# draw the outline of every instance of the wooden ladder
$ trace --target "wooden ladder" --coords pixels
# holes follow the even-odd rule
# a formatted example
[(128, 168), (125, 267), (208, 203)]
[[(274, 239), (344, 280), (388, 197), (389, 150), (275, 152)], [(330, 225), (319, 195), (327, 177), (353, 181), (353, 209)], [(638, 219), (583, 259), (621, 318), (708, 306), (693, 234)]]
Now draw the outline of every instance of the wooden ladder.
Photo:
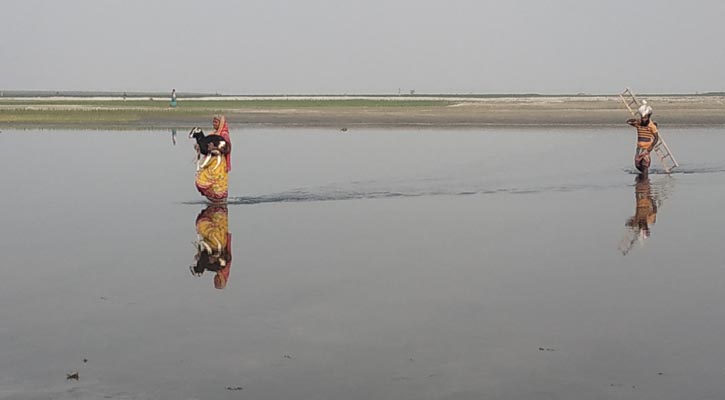
[[(670, 173), (671, 170), (679, 166), (671, 151), (665, 141), (661, 133), (658, 133), (659, 139), (653, 150), (659, 159), (666, 173)], [(636, 118), (642, 117), (639, 112), (640, 103), (632, 91), (628, 88), (618, 95), (630, 113)]]
[(628, 87), (625, 91), (619, 94), (620, 98), (623, 102), (628, 110), (632, 115), (636, 117), (640, 117), (639, 112), (640, 103), (635, 96)]

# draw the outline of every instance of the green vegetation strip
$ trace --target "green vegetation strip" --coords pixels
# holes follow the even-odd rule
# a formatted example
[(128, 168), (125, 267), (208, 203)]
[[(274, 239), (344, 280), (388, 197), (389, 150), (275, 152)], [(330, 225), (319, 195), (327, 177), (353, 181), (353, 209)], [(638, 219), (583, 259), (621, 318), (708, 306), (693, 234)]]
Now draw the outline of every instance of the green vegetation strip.
[[(401, 100), (393, 99), (389, 100), (371, 99), (336, 99), (332, 100), (302, 99), (268, 99), (258, 100), (179, 100), (177, 109), (201, 108), (206, 109), (274, 109), (297, 108), (326, 108), (335, 107), (340, 108), (353, 107), (432, 107), (452, 105), (454, 102), (439, 100)], [(61, 108), (85, 107), (90, 108), (130, 108), (170, 109), (168, 101), (135, 100), (102, 100), (98, 101), (92, 100), (29, 100), (9, 99), (0, 101), (0, 106), (11, 108), (37, 107), (41, 108), (45, 106)]]
[[(74, 110), (63, 109), (59, 110), (0, 110), (0, 124), (92, 124), (123, 124), (133, 122), (166, 117), (173, 118), (173, 112), (167, 112), (163, 110), (156, 111), (142, 110)], [(186, 113), (185, 116), (209, 116), (205, 113)]]
[(335, 112), (345, 110), (353, 111), (357, 109), (399, 110), (444, 107), (455, 102), (432, 100), (390, 100), (356, 99), (295, 99), (291, 100), (279, 99), (231, 100), (195, 100), (179, 101), (178, 106), (172, 109), (166, 101), (138, 100), (89, 100), (75, 99), (57, 100), (31, 99), (27, 100), (9, 99), (0, 99), (0, 126), (80, 126), (125, 127), (143, 125), (168, 124), (172, 121), (180, 122), (207, 121), (214, 114), (223, 113), (230, 117), (234, 115), (242, 115), (246, 112), (298, 110), (315, 110)]

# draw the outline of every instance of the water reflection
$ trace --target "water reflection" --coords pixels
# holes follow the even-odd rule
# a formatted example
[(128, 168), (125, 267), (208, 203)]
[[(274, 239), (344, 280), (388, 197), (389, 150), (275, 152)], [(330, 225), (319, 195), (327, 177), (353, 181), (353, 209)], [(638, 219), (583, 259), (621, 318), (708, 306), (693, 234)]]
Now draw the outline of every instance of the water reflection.
[(623, 255), (627, 255), (636, 243), (644, 244), (646, 240), (650, 238), (653, 225), (657, 222), (657, 217), (659, 209), (670, 193), (675, 182), (670, 176), (656, 183), (651, 183), (648, 174), (639, 174), (635, 179), (635, 214), (628, 219), (625, 224), (627, 230), (619, 248)]
[(224, 289), (228, 283), (232, 259), (231, 241), (232, 237), (228, 230), (228, 210), (226, 205), (219, 205), (211, 204), (199, 213), (196, 219), (196, 228), (198, 239), (195, 243), (197, 250), (195, 257), (195, 264), (190, 267), (191, 273), (200, 278), (206, 271), (214, 272), (214, 287), (218, 289)]

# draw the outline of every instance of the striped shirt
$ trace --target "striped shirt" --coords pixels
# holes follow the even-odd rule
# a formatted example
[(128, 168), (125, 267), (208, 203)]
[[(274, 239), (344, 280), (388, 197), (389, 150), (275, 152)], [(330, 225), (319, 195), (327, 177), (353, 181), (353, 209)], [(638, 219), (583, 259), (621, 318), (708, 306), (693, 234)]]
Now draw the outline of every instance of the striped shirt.
[(656, 125), (653, 121), (649, 121), (648, 125), (642, 125), (638, 122), (635, 126), (637, 130), (637, 147), (644, 149), (651, 150), (652, 146), (656, 143), (658, 135), (658, 130)]

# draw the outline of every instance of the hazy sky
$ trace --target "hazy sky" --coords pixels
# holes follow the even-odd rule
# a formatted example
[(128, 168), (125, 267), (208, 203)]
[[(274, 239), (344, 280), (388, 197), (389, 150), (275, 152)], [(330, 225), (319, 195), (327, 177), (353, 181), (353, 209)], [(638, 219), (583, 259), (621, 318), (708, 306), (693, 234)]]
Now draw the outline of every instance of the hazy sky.
[(504, 93), (517, 92), (564, 93), (615, 93), (628, 86), (641, 93), (725, 91), (725, 51), (720, 44), (725, 36), (725, 1), (585, 0), (440, 0), (213, 0), (209, 1), (101, 0), (3, 0), (0, 4), (3, 17), (0, 26), (0, 89), (165, 91), (170, 90), (232, 94), (393, 93), (415, 89), (417, 93)]

